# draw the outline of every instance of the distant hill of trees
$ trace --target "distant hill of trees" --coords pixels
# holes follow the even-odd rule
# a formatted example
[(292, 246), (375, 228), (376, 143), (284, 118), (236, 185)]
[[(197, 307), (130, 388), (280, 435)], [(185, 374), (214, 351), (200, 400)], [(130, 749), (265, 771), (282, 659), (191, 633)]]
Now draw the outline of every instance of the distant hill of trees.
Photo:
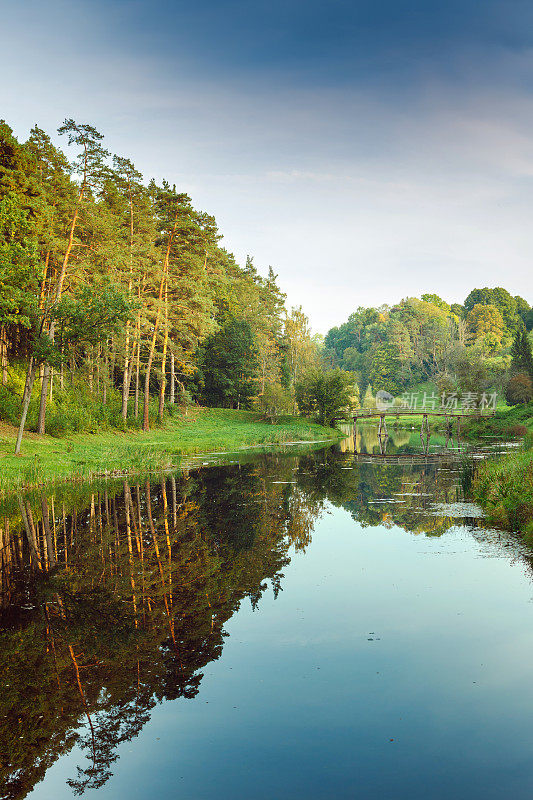
[(512, 348), (517, 335), (533, 329), (533, 312), (528, 302), (520, 296), (512, 296), (507, 290), (498, 287), (472, 290), (462, 305), (450, 304), (435, 294), (424, 294), (419, 298), (407, 298), (393, 306), (384, 305), (376, 308), (358, 308), (341, 326), (332, 328), (326, 336), (324, 357), (330, 364), (355, 373), (362, 396), (369, 385), (373, 391), (381, 389), (397, 393), (424, 381), (441, 381), (451, 388), (482, 390), (488, 387), (502, 388), (507, 380), (513, 356)]

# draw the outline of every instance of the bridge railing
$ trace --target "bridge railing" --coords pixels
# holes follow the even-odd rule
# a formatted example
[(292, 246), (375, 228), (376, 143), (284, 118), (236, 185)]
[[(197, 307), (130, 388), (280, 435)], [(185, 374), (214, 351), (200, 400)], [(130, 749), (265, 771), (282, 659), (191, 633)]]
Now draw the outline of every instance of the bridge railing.
[(429, 416), (456, 417), (488, 417), (493, 416), (495, 412), (495, 408), (487, 408), (483, 409), (475, 408), (450, 409), (440, 408), (432, 409), (428, 408), (414, 409), (407, 409), (399, 407), (394, 407), (387, 409), (355, 409), (345, 412), (341, 417), (340, 415), (335, 418), (334, 422), (348, 421), (356, 419), (390, 416), (396, 417), (413, 416)]

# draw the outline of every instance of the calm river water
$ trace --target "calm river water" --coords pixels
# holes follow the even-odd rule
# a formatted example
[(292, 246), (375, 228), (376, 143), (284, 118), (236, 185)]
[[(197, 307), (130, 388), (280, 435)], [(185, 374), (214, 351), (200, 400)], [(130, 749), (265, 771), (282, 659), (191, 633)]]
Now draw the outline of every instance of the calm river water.
[[(282, 800), (339, 798), (415, 800), (531, 798), (533, 786), (533, 554), (514, 535), (487, 529), (476, 508), (461, 501), (461, 462), (449, 457), (377, 458), (353, 455), (349, 439), (340, 449), (248, 455), (227, 465), (194, 465), (186, 473), (138, 482), (131, 480), (10, 498), (0, 509), (1, 550), (0, 685), (0, 797), (57, 800), (83, 794), (96, 800)], [(392, 436), (389, 454), (416, 452), (416, 433)], [(374, 434), (366, 432), (356, 445), (365, 453), (375, 452)]]

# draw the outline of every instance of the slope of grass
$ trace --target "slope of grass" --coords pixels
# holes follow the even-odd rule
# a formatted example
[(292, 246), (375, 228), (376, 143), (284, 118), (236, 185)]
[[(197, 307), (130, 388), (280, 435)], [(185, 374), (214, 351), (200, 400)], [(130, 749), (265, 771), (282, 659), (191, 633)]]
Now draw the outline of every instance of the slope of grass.
[(524, 450), (504, 457), (496, 461), (486, 461), (479, 467), (472, 484), (472, 496), (484, 509), (490, 523), (533, 536), (533, 450)]
[(493, 416), (484, 418), (472, 419), (465, 425), (464, 434), (468, 439), (480, 439), (484, 437), (491, 437), (503, 439), (524, 435), (533, 429), (533, 401), (528, 404), (523, 404), (512, 407), (498, 408)]
[(87, 480), (100, 475), (109, 475), (169, 468), (179, 462), (180, 456), (217, 451), (232, 451), (255, 445), (267, 445), (301, 441), (337, 440), (341, 435), (338, 431), (315, 424), (308, 420), (296, 417), (284, 417), (275, 426), (262, 421), (260, 416), (252, 412), (220, 409), (195, 409), (186, 416), (173, 417), (165, 422), (165, 427), (153, 428), (149, 433), (109, 431), (93, 434), (77, 434), (59, 438), (30, 434), (25, 437), (20, 457), (13, 455), (15, 429), (7, 425), (0, 427), (0, 489), (5, 492), (21, 486), (31, 486), (63, 479)]

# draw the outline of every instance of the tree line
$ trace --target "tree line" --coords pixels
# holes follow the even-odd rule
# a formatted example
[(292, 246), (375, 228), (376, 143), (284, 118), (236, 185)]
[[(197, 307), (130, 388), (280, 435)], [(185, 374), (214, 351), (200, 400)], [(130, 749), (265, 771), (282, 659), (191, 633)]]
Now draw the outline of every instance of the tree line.
[(326, 336), (324, 357), (331, 364), (354, 373), (362, 396), (369, 390), (384, 390), (396, 394), (425, 381), (435, 381), (444, 392), (484, 391), (488, 388), (505, 391), (510, 402), (524, 402), (533, 399), (533, 362), (531, 358), (531, 330), (533, 326), (533, 309), (523, 297), (511, 295), (505, 288), (473, 289), (462, 304), (450, 304), (435, 294), (424, 294), (419, 298), (407, 298), (395, 305), (366, 308), (360, 307), (340, 326), (332, 328)]
[(74, 157), (70, 161), (46, 132), (35, 125), (26, 141), (18, 141), (6, 122), (0, 121), (0, 416), (19, 425), (17, 452), (27, 423), (40, 434), (87, 430), (102, 424), (148, 428), (181, 401), (192, 400), (229, 407), (246, 407), (259, 397), (265, 407), (294, 408), (294, 386), (302, 372), (317, 362), (317, 347), (301, 308), (288, 310), (273, 269), (261, 277), (250, 257), (242, 268), (220, 242), (221, 237), (214, 216), (194, 208), (190, 197), (166, 181), (146, 181), (130, 159), (107, 152), (100, 131), (68, 118), (58, 130)]

